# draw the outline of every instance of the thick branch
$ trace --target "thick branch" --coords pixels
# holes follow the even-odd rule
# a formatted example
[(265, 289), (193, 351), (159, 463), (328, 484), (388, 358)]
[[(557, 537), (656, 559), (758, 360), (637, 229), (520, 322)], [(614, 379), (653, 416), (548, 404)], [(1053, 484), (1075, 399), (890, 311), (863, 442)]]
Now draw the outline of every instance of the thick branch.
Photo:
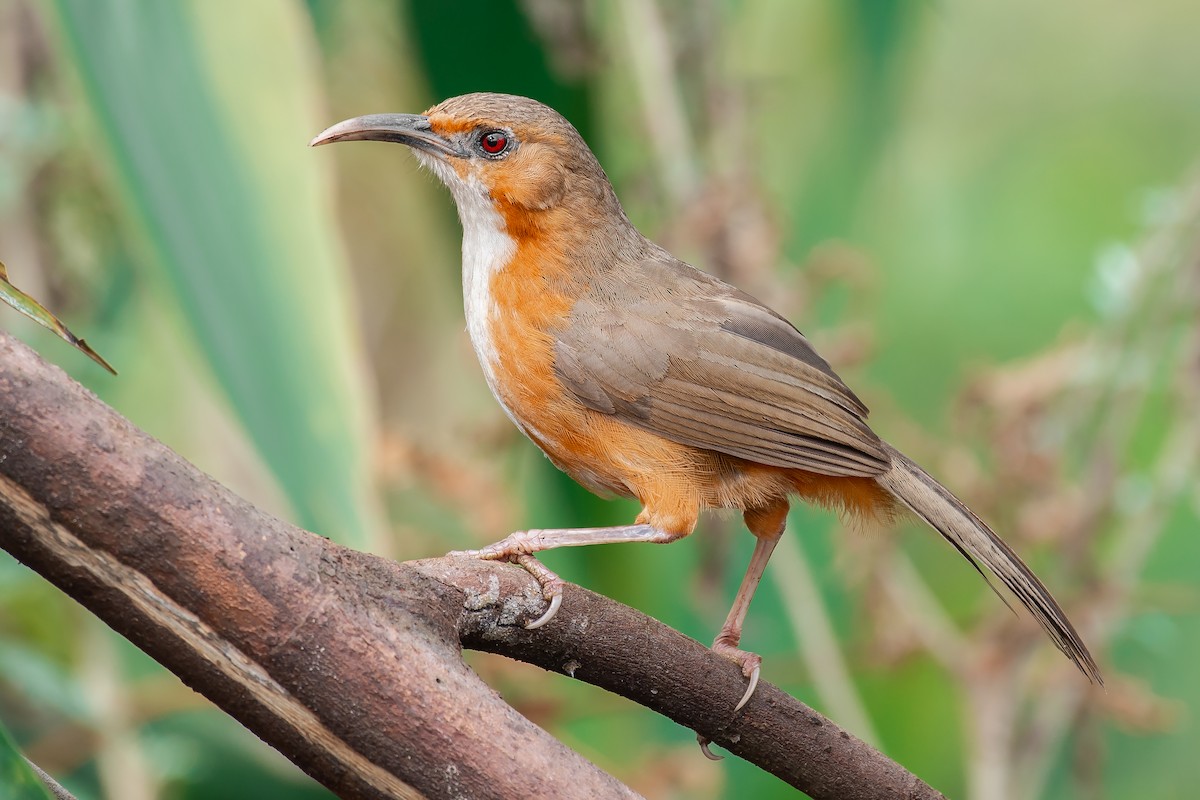
[(738, 669), (706, 648), (627, 607), (572, 586), (554, 623), (531, 633), (519, 624), (543, 608), (530, 578), (516, 567), (450, 558), (401, 565), (341, 547), (256, 510), (143, 433), (10, 336), (0, 336), (0, 545), (51, 581), (342, 797), (631, 797), (633, 793), (508, 707), (462, 663), (460, 643), (538, 664), (619, 693), (680, 722), (818, 798), (939, 797), (937, 793), (879, 753), (772, 686), (763, 685), (743, 711), (731, 713), (745, 685)]

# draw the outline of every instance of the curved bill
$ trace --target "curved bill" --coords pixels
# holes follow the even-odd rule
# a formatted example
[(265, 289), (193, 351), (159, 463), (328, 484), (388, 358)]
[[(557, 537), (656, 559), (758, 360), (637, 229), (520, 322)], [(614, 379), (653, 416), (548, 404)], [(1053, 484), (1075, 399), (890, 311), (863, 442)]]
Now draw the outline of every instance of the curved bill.
[(314, 147), (330, 143), (346, 141), (380, 141), (401, 143), (440, 156), (462, 156), (457, 146), (433, 132), (428, 117), (414, 114), (373, 114), (350, 119), (337, 123), (316, 136), (309, 144)]

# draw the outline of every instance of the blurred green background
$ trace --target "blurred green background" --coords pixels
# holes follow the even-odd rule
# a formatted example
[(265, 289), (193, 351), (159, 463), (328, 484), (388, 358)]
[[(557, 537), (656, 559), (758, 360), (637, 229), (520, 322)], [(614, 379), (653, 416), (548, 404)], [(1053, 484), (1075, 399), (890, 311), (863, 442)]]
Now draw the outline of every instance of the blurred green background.
[[(1034, 562), (1081, 627), (1108, 676), (1107, 692), (1092, 692), (1024, 617), (1013, 618), (952, 551), (918, 528), (865, 533), (826, 513), (799, 508), (751, 613), (743, 645), (765, 655), (765, 676), (870, 740), (951, 797), (1190, 798), (1200, 781), (1200, 620), (1196, 402), (1200, 399), (1200, 208), (1193, 169), (1200, 151), (1200, 6), (1191, 0), (1146, 3), (715, 0), (681, 4), (645, 0), (448, 2), (0, 0), (0, 255), (15, 283), (46, 303), (122, 372), (117, 379), (2, 309), (0, 320), (142, 427), (253, 502), (334, 539), (406, 560), (493, 540), (516, 528), (628, 522), (636, 508), (592, 497), (553, 470), (490, 400), (462, 326), (456, 217), (448, 194), (399, 147), (349, 145), (310, 151), (306, 142), (329, 123), (368, 112), (421, 110), (449, 95), (485, 89), (531, 95), (567, 114), (598, 153), (634, 222), (679, 255), (738, 283), (796, 321), (872, 408), (875, 428), (944, 478)], [(0, 720), (27, 754), (84, 799), (305, 797), (329, 795), (8, 556), (0, 557)], [(788, 787), (737, 759), (704, 761), (689, 731), (601, 691), (503, 659), (472, 655), (474, 666), (521, 711), (651, 798), (791, 797)], [(715, 518), (669, 549), (632, 545), (548, 554), (563, 576), (632, 605), (705, 642), (718, 630), (752, 544), (733, 519)]]

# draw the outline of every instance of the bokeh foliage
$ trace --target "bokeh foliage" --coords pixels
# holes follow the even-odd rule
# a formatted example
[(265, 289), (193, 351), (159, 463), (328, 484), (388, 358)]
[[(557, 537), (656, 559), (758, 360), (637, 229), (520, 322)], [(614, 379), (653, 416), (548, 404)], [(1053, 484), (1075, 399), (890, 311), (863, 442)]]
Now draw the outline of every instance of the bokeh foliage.
[[(1179, 376), (1197, 329), (1186, 276), (1190, 171), (1200, 150), (1199, 6), (1180, 0), (1126, 7), (1085, 3), (720, 0), (704, 2), (445, 2), (0, 0), (0, 254), (14, 280), (52, 308), (122, 371), (116, 381), (9, 314), (3, 320), (138, 424), (247, 497), (320, 533), (407, 559), (498, 538), (513, 528), (626, 522), (634, 507), (592, 497), (559, 474), (508, 423), (487, 395), (461, 326), (456, 224), (449, 196), (398, 147), (348, 145), (311, 152), (305, 143), (327, 124), (365, 112), (422, 110), (440, 97), (481, 89), (530, 94), (564, 111), (592, 143), (636, 223), (676, 252), (735, 281), (794, 318), (873, 408), (875, 428), (940, 474), (1026, 551), (1076, 615), (1095, 623), (1110, 691), (1080, 699), (1077, 679), (1044, 642), (1028, 646), (973, 573), (924, 532), (861, 535), (823, 512), (802, 508), (750, 616), (745, 643), (766, 657), (766, 676), (844, 722), (951, 796), (988, 796), (1000, 762), (1008, 785), (1049, 797), (1184, 797), (1200, 780), (1200, 684), (1192, 676), (1199, 643), (1195, 477), (1170, 470), (1170, 441), (1187, 441)], [(321, 797), (325, 795), (17, 564), (0, 560), (0, 717), (30, 755), (82, 797)], [(482, 656), (476, 667), (525, 713), (646, 794), (657, 797), (789, 797), (786, 787), (733, 758), (716, 766), (700, 759), (689, 732), (586, 685)], [(733, 520), (718, 519), (669, 549), (627, 545), (547, 555), (563, 576), (631, 604), (704, 641), (718, 628), (751, 544)], [(941, 625), (959, 650), (987, 654), (988, 642), (1021, 642), (1019, 664), (957, 668), (935, 653)], [(1154, 532), (1126, 586), (1110, 582), (1131, 526)], [(1021, 732), (1055, 731), (1030, 749)]]

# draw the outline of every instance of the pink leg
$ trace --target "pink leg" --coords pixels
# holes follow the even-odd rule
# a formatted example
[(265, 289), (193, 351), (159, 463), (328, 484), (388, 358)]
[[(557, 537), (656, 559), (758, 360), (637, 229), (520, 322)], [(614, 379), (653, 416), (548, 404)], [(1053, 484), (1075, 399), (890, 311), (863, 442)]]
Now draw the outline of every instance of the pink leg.
[(477, 550), (455, 551), (448, 555), (468, 556), (489, 560), (511, 561), (525, 568), (541, 585), (544, 597), (551, 603), (542, 616), (526, 625), (526, 629), (535, 629), (548, 623), (556, 614), (562, 602), (563, 580), (534, 557), (534, 553), (559, 547), (632, 542), (669, 543), (683, 537), (687, 533), (670, 533), (647, 524), (595, 528), (531, 530), (515, 532), (501, 541)]
[[(770, 557), (784, 529), (788, 505), (784, 501), (776, 506), (745, 512), (747, 527), (756, 535), (756, 544), (749, 564), (727, 618), (712, 646), (714, 652), (731, 659), (740, 666), (749, 683), (742, 697), (734, 708), (735, 713), (745, 706), (756, 690), (760, 675), (762, 658), (758, 655), (739, 649), (744, 621), (751, 601), (760, 582)], [(711, 742), (701, 734), (697, 734), (697, 740), (704, 756), (711, 760), (721, 760), (721, 756), (713, 755), (708, 746)]]
[(738, 648), (747, 611), (773, 551), (784, 530), (789, 506), (786, 499), (781, 499), (770, 505), (748, 510), (743, 514), (747, 527), (756, 537), (755, 549), (734, 601), (723, 626), (713, 643), (713, 650), (738, 664), (749, 681), (748, 687), (734, 710), (738, 711), (746, 704), (756, 689), (761, 669), (761, 656)]
[(759, 678), (762, 659), (759, 655), (738, 649), (747, 612), (769, 559), (779, 539), (777, 534), (774, 538), (756, 538), (755, 549), (732, 606), (723, 625), (712, 646), (714, 651), (738, 663), (749, 681), (746, 691), (734, 710), (738, 711), (746, 704), (755, 691)]

